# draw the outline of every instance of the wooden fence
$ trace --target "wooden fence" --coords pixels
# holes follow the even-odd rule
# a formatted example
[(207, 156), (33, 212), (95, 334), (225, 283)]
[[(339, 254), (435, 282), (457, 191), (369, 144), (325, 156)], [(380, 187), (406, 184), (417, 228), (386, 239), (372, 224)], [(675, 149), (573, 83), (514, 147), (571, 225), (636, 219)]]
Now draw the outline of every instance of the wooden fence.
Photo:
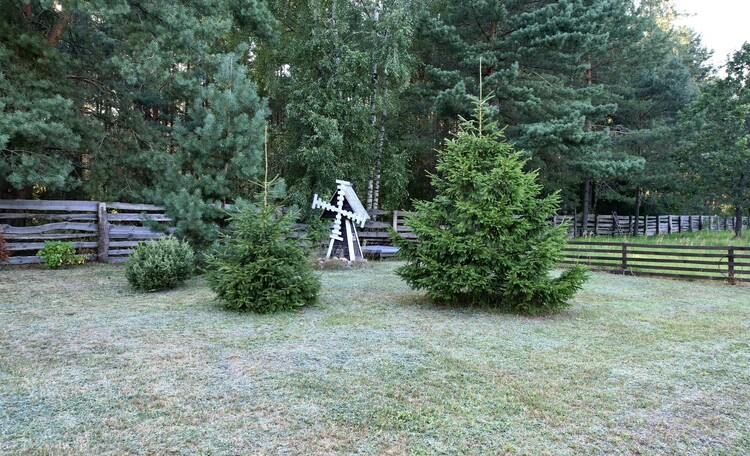
[(42, 260), (35, 255), (37, 251), (43, 248), (45, 242), (55, 240), (72, 242), (79, 253), (86, 255), (87, 259), (103, 262), (125, 262), (133, 247), (144, 241), (161, 237), (164, 233), (154, 231), (149, 228), (150, 221), (157, 222), (170, 222), (161, 206), (112, 202), (31, 200), (0, 200), (0, 232), (6, 240), (6, 248), (11, 255), (6, 264), (23, 264), (38, 263)]
[[(659, 215), (655, 216), (640, 216), (637, 220), (638, 235), (648, 236), (686, 232), (709, 230), (717, 231), (734, 229), (734, 218), (721, 216), (687, 215)], [(623, 234), (631, 236), (636, 226), (636, 218), (632, 216), (596, 215), (591, 214), (588, 218), (588, 223), (584, 226), (580, 214), (576, 219), (577, 233), (588, 233), (592, 235), (621, 235), (617, 229), (618, 224)], [(573, 216), (554, 216), (552, 222), (556, 226), (564, 222), (570, 223), (569, 236), (573, 237)], [(748, 217), (743, 217), (743, 225), (747, 227), (749, 221)]]
[[(89, 259), (104, 262), (123, 262), (138, 243), (163, 236), (163, 233), (151, 231), (149, 221), (170, 222), (161, 206), (112, 202), (18, 200), (0, 200), (0, 232), (5, 238), (11, 257), (8, 264), (24, 264), (41, 262), (35, 254), (49, 240), (61, 240), (73, 242), (79, 252), (87, 255)], [(640, 235), (652, 235), (707, 230), (732, 230), (734, 219), (730, 217), (691, 215), (663, 215), (659, 216), (640, 216), (638, 225)], [(391, 245), (388, 228), (393, 229), (406, 238), (416, 240), (415, 236), (405, 222), (411, 211), (380, 211), (373, 212), (372, 217), (359, 232), (360, 241), (365, 245)], [(614, 215), (592, 215), (584, 228), (579, 215), (577, 222), (579, 229), (583, 228), (595, 235), (618, 235), (617, 223), (625, 234), (632, 233), (636, 220), (631, 216), (618, 216), (616, 224)], [(573, 235), (573, 216), (555, 216), (550, 222), (556, 226), (565, 222), (571, 223), (569, 234)], [(300, 225), (300, 230), (304, 231), (306, 226)], [(749, 222), (746, 216), (742, 223)]]
[(738, 281), (750, 279), (750, 247), (726, 246), (699, 246), (598, 242), (570, 241), (564, 250), (565, 256), (564, 264), (583, 264), (595, 269), (634, 275), (700, 280), (724, 280), (733, 284)]

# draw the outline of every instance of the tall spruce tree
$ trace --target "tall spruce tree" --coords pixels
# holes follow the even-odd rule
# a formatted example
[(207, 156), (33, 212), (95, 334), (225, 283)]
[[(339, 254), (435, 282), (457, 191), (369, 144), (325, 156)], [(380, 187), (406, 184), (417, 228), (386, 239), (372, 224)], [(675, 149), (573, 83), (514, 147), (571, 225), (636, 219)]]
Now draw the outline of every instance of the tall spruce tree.
[(432, 300), (445, 303), (496, 306), (529, 313), (550, 311), (569, 306), (569, 300), (585, 281), (585, 270), (577, 266), (554, 278), (549, 275), (551, 269), (561, 260), (566, 234), (566, 226), (550, 227), (549, 219), (558, 209), (560, 199), (557, 193), (542, 197), (536, 173), (523, 172), (524, 160), (506, 141), (496, 123), (485, 121), (487, 113), (483, 100), (477, 103), (476, 120), (462, 121), (459, 132), (447, 142), (437, 165), (437, 174), (431, 177), (436, 195), (433, 201), (415, 201), (416, 213), (407, 221), (419, 241), (412, 243), (394, 233), (393, 238), (407, 264), (397, 269), (397, 274), (415, 289), (425, 289)]

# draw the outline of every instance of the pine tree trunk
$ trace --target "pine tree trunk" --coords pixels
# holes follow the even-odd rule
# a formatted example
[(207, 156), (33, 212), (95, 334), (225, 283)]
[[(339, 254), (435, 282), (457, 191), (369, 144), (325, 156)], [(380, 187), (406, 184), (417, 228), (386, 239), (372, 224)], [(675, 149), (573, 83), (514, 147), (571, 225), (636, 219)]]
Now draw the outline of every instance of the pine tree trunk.
[(740, 204), (735, 205), (734, 225), (734, 229), (735, 237), (741, 237), (743, 229), (742, 216), (742, 208)]
[(735, 213), (734, 220), (735, 224), (734, 229), (735, 237), (740, 237), (742, 234), (742, 208), (740, 203), (741, 197), (743, 190), (747, 184), (747, 175), (743, 173), (740, 177), (737, 194), (737, 201), (735, 204)]
[(637, 186), (636, 188), (635, 205), (635, 209), (634, 213), (635, 221), (634, 220), (632, 235), (637, 237), (639, 233), (640, 210), (642, 202), (642, 190), (641, 186)]
[(33, 17), (33, 3), (28, 3), (23, 6), (20, 9), (25, 18), (30, 21)]
[(586, 178), (584, 182), (583, 199), (583, 208), (581, 226), (581, 231), (580, 235), (585, 236), (588, 231), (588, 220), (591, 203), (592, 186), (590, 178)]
[(61, 40), (64, 33), (72, 18), (72, 13), (68, 12), (65, 12), (60, 14), (49, 33), (48, 40), (49, 44), (53, 47), (57, 47)]

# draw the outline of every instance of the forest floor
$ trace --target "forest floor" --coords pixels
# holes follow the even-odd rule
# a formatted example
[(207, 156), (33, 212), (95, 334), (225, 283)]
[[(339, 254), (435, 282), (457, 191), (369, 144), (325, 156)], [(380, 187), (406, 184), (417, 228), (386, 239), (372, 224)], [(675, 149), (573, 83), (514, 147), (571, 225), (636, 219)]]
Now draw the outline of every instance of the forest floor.
[(461, 309), (431, 305), (419, 292), (412, 291), (393, 273), (399, 262), (381, 262), (372, 269), (324, 273), (320, 303), (301, 312), (270, 315), (237, 314), (220, 308), (200, 277), (169, 293), (140, 294), (129, 289), (121, 266), (95, 264), (59, 271), (25, 268), (0, 268), (0, 454), (121, 454), (125, 453), (286, 454), (614, 454), (740, 454), (750, 448), (750, 293), (747, 287), (594, 274), (569, 309), (549, 316), (529, 317), (476, 308)]

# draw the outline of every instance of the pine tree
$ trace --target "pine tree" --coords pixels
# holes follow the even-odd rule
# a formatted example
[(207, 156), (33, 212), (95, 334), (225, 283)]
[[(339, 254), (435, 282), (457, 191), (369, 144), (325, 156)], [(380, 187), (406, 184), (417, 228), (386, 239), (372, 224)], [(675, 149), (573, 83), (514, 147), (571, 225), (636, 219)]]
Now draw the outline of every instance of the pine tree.
[(88, 145), (86, 140), (89, 126), (82, 114), (84, 107), (80, 92), (72, 80), (63, 77), (72, 67), (69, 57), (54, 50), (51, 42), (58, 39), (41, 33), (44, 26), (52, 28), (58, 15), (51, 13), (39, 21), (31, 22), (23, 10), (6, 4), (0, 10), (0, 101), (0, 197), (31, 197), (33, 192), (51, 191), (59, 193), (80, 186), (80, 150)]
[(459, 132), (447, 142), (437, 164), (438, 174), (431, 177), (436, 196), (433, 201), (419, 201), (415, 203), (416, 213), (407, 222), (417, 237), (418, 243), (413, 244), (395, 234), (393, 238), (407, 264), (397, 269), (397, 274), (414, 288), (427, 290), (429, 297), (438, 302), (496, 306), (529, 313), (549, 311), (563, 308), (585, 280), (585, 271), (578, 267), (566, 270), (557, 278), (550, 277), (549, 272), (561, 258), (561, 251), (565, 244), (566, 227), (550, 228), (549, 218), (558, 210), (559, 194), (542, 197), (536, 173), (523, 172), (524, 160), (505, 140), (502, 132), (494, 122), (485, 123), (484, 99), (477, 110), (477, 121), (462, 120)]
[(238, 62), (238, 54), (229, 53), (218, 57), (218, 68), (213, 81), (207, 84), (193, 103), (186, 120), (178, 120), (173, 132), (174, 140), (177, 146), (175, 154), (171, 155), (173, 169), (166, 179), (172, 182), (164, 196), (168, 213), (175, 221), (176, 235), (189, 238), (196, 246), (204, 247), (216, 238), (217, 231), (225, 216), (222, 209), (226, 203), (253, 192), (249, 185), (261, 175), (263, 131), (268, 113), (267, 102), (259, 97), (255, 84), (248, 79), (248, 68)]
[(714, 80), (705, 87), (698, 100), (687, 112), (693, 126), (692, 133), (692, 143), (684, 149), (683, 164), (686, 173), (702, 191), (707, 203), (711, 205), (726, 204), (734, 209), (736, 237), (742, 235), (742, 214), (750, 204), (750, 43), (745, 43), (729, 60), (725, 66), (726, 76)]

